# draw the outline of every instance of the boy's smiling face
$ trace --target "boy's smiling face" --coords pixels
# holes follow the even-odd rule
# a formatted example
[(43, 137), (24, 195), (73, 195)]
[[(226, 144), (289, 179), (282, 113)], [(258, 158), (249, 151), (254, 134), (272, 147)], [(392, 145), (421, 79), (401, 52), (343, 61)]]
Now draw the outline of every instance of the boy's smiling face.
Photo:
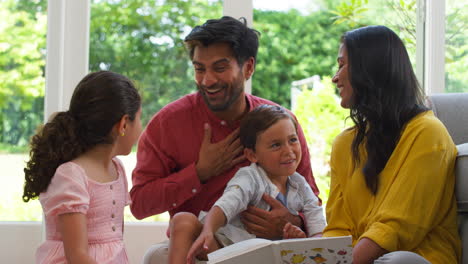
[(264, 169), (270, 179), (273, 181), (282, 177), (287, 177), (293, 174), (296, 170), (301, 160), (301, 147), (295, 126), (289, 118), (282, 118), (264, 131), (258, 134), (255, 149), (256, 150), (246, 149), (246, 156), (251, 162), (255, 162)]

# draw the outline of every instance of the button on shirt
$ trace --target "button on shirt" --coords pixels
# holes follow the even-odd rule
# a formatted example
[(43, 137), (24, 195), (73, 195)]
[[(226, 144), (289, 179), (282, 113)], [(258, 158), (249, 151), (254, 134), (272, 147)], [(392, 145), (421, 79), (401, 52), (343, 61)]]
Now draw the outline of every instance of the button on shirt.
[(94, 252), (99, 263), (128, 263), (123, 238), (123, 230), (122, 230), (124, 207), (130, 203), (130, 197), (128, 193), (126, 176), (122, 164), (117, 158), (113, 158), (113, 162), (116, 166), (118, 173), (118, 178), (112, 182), (102, 183), (93, 180), (88, 177), (84, 168), (73, 162), (67, 162), (58, 166), (47, 192), (41, 193), (39, 198), (45, 214), (46, 234), (46, 240), (37, 250), (35, 263), (63, 263), (64, 257), (63, 243), (58, 243), (63, 239), (58, 227), (57, 218), (58, 214), (81, 212), (86, 218), (87, 237), (89, 252)]

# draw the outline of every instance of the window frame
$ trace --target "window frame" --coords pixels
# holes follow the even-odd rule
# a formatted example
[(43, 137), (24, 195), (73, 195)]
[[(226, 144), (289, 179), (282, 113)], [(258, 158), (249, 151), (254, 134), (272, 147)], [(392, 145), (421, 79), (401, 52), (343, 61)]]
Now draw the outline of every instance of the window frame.
[(416, 69), (417, 76), (427, 95), (438, 93), (445, 93), (445, 4), (446, 0), (418, 0), (417, 7), (417, 29), (416, 52), (417, 56)]
[[(90, 16), (90, 0), (74, 1), (48, 0), (47, 50), (52, 52), (47, 52), (46, 67), (45, 119), (54, 112), (67, 109), (74, 88), (80, 79), (88, 73), (89, 63), (89, 38)], [(445, 1), (433, 0), (418, 0), (417, 15), (417, 57), (416, 70), (418, 78), (425, 90), (427, 95), (445, 92)], [(245, 17), (251, 27), (253, 20), (253, 0), (224, 0), (223, 5), (223, 14), (235, 17)], [(251, 94), (251, 79), (246, 86), (246, 91)]]

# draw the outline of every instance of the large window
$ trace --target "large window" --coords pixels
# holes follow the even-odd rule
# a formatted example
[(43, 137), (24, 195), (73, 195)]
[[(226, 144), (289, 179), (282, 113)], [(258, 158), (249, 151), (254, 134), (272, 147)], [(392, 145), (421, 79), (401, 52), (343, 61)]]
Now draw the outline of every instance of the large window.
[[(196, 89), (193, 80), (193, 71), (183, 40), (193, 27), (210, 18), (219, 18), (222, 14), (222, 2), (210, 0), (184, 1), (134, 0), (130, 1), (108, 0), (92, 1), (91, 10), (89, 71), (109, 70), (121, 73), (134, 80), (143, 98), (143, 110), (142, 117), (144, 126), (151, 117), (165, 105)], [(129, 155), (121, 158), (125, 165), (130, 186), (131, 188), (131, 172), (136, 163), (136, 155), (134, 151)], [(145, 219), (145, 221), (165, 221), (169, 220), (167, 212), (165, 214)], [(136, 221), (126, 206), (126, 220)]]
[[(402, 0), (351, 1), (341, 0), (305, 0), (279, 4), (275, 1), (253, 0), (255, 13), (253, 26), (262, 33), (257, 68), (253, 80), (253, 93), (287, 106), (291, 106), (291, 83), (318, 75), (322, 83), (319, 87), (326, 87), (335, 69), (334, 63), (340, 34), (352, 28), (372, 24), (384, 24), (396, 31), (404, 40), (416, 68), (416, 3), (429, 1)], [(192, 71), (182, 40), (191, 28), (209, 18), (216, 18), (222, 16), (222, 4), (230, 1), (212, 0), (185, 1), (181, 0), (91, 0), (91, 7), (89, 49), (89, 71), (107, 69), (127, 75), (135, 81), (143, 97), (143, 118), (145, 123), (164, 105), (194, 90)], [(46, 0), (25, 1), (21, 0), (0, 0), (0, 79), (0, 165), (3, 184), (1, 188), (0, 220), (41, 220), (41, 211), (37, 200), (26, 204), (21, 201), (24, 163), (27, 159), (27, 142), (43, 119), (45, 75), (46, 11)], [(446, 40), (445, 91), (450, 92), (468, 91), (468, 80), (465, 73), (467, 66), (467, 1), (446, 0)], [(121, 158), (125, 161), (130, 184), (131, 171), (135, 164), (135, 154)], [(309, 112), (304, 110), (304, 124), (311, 120)], [(168, 219), (167, 215), (150, 220)], [(57, 72), (50, 72), (48, 76), (58, 76)], [(127, 219), (133, 219), (127, 209)], [(317, 138), (313, 131), (309, 138)], [(320, 171), (318, 165), (314, 165), (314, 170)], [(311, 125), (304, 130), (318, 127)], [(326, 156), (321, 162), (326, 165)], [(317, 150), (322, 147), (310, 147)]]
[(309, 147), (314, 176), (321, 193), (321, 198), (325, 203), (328, 197), (329, 181), (329, 169), (328, 162), (332, 140), (344, 127), (344, 119), (347, 112), (339, 106), (338, 97), (331, 82), (331, 77), (336, 69), (336, 58), (339, 45), (340, 37), (350, 26), (343, 24), (334, 24), (331, 6), (314, 1), (274, 2), (269, 2), (261, 0), (253, 0), (254, 20), (253, 26), (261, 33), (256, 69), (252, 82), (252, 94), (271, 100), (291, 109), (297, 117), (304, 131)]
[(43, 120), (45, 79), (44, 77), (46, 38), (46, 25), (47, 17), (45, 1), (20, 1), (6, 0), (0, 2), (0, 136), (0, 202), (0, 221), (41, 221), (42, 213), (39, 202), (35, 200), (25, 204), (22, 200), (24, 176), (23, 169), (28, 156), (28, 145), (29, 139)]
[(305, 133), (311, 155), (311, 160), (314, 176), (321, 192), (321, 198), (325, 203), (328, 198), (330, 175), (329, 161), (332, 143), (337, 134), (351, 124), (350, 119), (346, 124), (345, 119), (350, 112), (340, 107), (337, 93), (331, 79), (337, 68), (336, 58), (342, 34), (349, 30), (369, 25), (386, 25), (396, 32), (403, 40), (408, 50), (410, 58), (415, 66), (416, 62), (416, 1), (406, 0), (345, 1), (345, 0), (274, 2), (262, 0), (254, 0), (254, 27), (261, 32), (258, 62), (252, 85), (252, 93), (291, 108), (296, 115)]
[(446, 0), (445, 11), (446, 9), (445, 48), (445, 92), (468, 92), (468, 77), (467, 73), (468, 65), (468, 0)]

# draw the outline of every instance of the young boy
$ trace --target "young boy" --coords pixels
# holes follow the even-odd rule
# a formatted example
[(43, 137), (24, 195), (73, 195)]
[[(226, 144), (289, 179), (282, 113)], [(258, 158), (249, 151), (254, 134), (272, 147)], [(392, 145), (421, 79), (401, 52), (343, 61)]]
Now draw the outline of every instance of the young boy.
[[(264, 193), (277, 199), (294, 214), (303, 213), (306, 227), (310, 236), (319, 236), (326, 224), (319, 201), (303, 177), (295, 171), (301, 159), (301, 148), (298, 138), (295, 120), (290, 116), (286, 110), (278, 106), (262, 105), (248, 113), (241, 123), (240, 134), (240, 140), (244, 148), (244, 155), (252, 163), (250, 166), (241, 168), (229, 182), (223, 194), (214, 205), (207, 215), (200, 214), (201, 222), (191, 213), (180, 213), (174, 216), (171, 222), (171, 233), (169, 251), (169, 263), (193, 263), (195, 257), (206, 258), (206, 254), (225, 246), (244, 240), (255, 237), (244, 229), (240, 219), (239, 214), (246, 209), (249, 204), (265, 210), (270, 210), (269, 205), (261, 198)], [(284, 229), (283, 238), (298, 237), (306, 237), (300, 229), (288, 223)]]

